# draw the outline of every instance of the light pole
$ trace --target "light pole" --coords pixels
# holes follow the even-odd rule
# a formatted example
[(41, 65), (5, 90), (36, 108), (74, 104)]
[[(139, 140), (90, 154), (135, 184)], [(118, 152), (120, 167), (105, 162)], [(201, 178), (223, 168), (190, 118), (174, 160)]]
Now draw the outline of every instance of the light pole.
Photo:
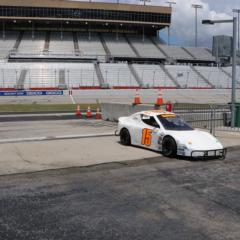
[[(173, 5), (176, 5), (176, 2), (172, 1), (168, 1), (165, 3), (168, 3), (170, 8), (172, 8)], [(170, 45), (170, 26), (168, 26), (168, 45)]]
[(204, 20), (203, 19), (202, 24), (206, 24), (211, 25), (225, 23), (232, 23), (233, 25), (233, 32), (232, 49), (232, 85), (231, 104), (231, 127), (234, 128), (235, 126), (235, 114), (236, 96), (236, 61), (237, 43), (237, 19), (235, 16), (233, 19), (227, 20)]
[(198, 45), (198, 9), (202, 9), (203, 7), (202, 5), (194, 4), (192, 4), (192, 8), (196, 9), (195, 10), (195, 47), (199, 46)]
[(238, 17), (238, 50), (240, 50), (240, 9), (233, 9), (233, 12), (236, 13), (237, 13)]
[(151, 0), (140, 0), (140, 2), (144, 2), (144, 7), (146, 4), (146, 2), (151, 2)]

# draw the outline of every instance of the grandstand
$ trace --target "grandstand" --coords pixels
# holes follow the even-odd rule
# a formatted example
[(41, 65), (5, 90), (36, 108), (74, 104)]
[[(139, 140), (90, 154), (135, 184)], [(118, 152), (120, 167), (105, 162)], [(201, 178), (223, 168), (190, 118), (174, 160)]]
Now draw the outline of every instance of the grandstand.
[[(171, 8), (159, 6), (148, 6), (127, 4), (67, 1), (59, 0), (21, 0), (0, 0), (0, 24), (2, 28), (0, 32), (0, 88), (5, 90), (22, 89), (90, 89), (111, 88), (115, 89), (138, 88), (213, 88), (226, 89), (231, 88), (231, 72), (228, 67), (217, 67), (215, 58), (209, 49), (190, 47), (168, 46), (161, 39), (161, 30), (171, 25)], [(238, 69), (238, 80), (240, 76), (240, 69)]]

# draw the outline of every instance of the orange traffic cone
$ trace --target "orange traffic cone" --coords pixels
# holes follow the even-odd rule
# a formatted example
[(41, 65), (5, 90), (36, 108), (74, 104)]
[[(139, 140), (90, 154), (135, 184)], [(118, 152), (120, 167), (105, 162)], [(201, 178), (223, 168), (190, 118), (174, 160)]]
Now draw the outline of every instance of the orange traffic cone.
[(155, 105), (158, 106), (163, 105), (164, 104), (161, 90), (160, 88), (158, 95)]
[(95, 119), (99, 120), (102, 119), (102, 115), (99, 108), (97, 108), (97, 113), (96, 111)]
[(139, 93), (137, 89), (136, 92), (134, 99), (133, 105), (136, 105), (141, 104), (140, 94)]
[(90, 106), (87, 108), (86, 117), (87, 118), (91, 118), (92, 116), (92, 114)]
[(81, 116), (80, 105), (77, 105), (77, 107), (75, 115), (77, 116)]

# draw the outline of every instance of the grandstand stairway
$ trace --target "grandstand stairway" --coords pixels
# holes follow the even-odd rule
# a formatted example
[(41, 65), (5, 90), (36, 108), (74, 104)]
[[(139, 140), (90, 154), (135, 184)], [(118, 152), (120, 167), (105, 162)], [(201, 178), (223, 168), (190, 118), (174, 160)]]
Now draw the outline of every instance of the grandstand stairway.
[(106, 43), (106, 42), (101, 33), (99, 33), (99, 37), (101, 41), (103, 47), (105, 51), (107, 56), (111, 56), (111, 53)]
[(153, 37), (148, 38), (150, 39), (150, 40), (158, 49), (166, 58), (170, 58), (169, 57), (165, 51), (158, 45)]
[(109, 86), (106, 82), (105, 84), (104, 78), (100, 69), (99, 64), (100, 63), (94, 63), (94, 66), (97, 77), (100, 87), (104, 89), (108, 89), (109, 87)]
[(22, 90), (24, 89), (24, 85), (26, 77), (28, 71), (25, 69), (23, 69), (23, 71), (22, 69), (16, 85), (16, 89), (18, 90)]
[(132, 64), (128, 64), (129, 69), (132, 74), (137, 82), (139, 86), (144, 88), (145, 86), (141, 79), (140, 78), (138, 74), (134, 68)]
[(78, 56), (80, 55), (80, 51), (78, 41), (78, 37), (76, 32), (72, 32), (73, 36), (73, 40), (74, 46), (75, 55)]
[(195, 60), (196, 60), (196, 58), (189, 50), (184, 47), (181, 48), (188, 54)]
[(51, 33), (52, 32), (47, 31), (49, 32), (46, 32), (45, 40), (44, 47), (44, 51), (45, 53), (49, 52), (50, 41)]
[(215, 87), (205, 76), (204, 77), (202, 73), (201, 75), (201, 72), (197, 70), (194, 66), (190, 66), (193, 71), (198, 75), (199, 75), (201, 79), (205, 81), (210, 87), (215, 88)]
[(65, 70), (64, 69), (60, 69), (59, 72), (59, 87), (58, 85), (59, 89), (67, 89), (66, 81), (66, 77)]
[[(218, 68), (226, 75), (230, 78), (232, 78), (232, 74), (228, 72), (224, 69), (222, 67)], [(240, 84), (240, 80), (237, 80), (237, 83)]]
[(13, 50), (16, 51), (17, 51), (20, 44), (22, 40), (24, 33), (24, 31), (20, 31), (17, 38), (15, 43), (13, 47)]
[(123, 34), (127, 42), (137, 57), (140, 58), (141, 57), (138, 51), (137, 50), (133, 45), (126, 34)]
[(225, 70), (221, 67), (219, 69), (226, 75), (231, 78), (232, 78), (232, 75)]
[(181, 88), (181, 87), (177, 81), (167, 69), (161, 64), (159, 64), (159, 65), (162, 70), (171, 80), (177, 88)]

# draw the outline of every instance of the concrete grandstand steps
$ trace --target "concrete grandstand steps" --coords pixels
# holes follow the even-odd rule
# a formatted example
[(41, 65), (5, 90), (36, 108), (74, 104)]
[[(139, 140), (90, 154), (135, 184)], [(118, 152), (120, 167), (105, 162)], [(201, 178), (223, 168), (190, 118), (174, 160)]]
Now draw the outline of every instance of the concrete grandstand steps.
[(165, 70), (162, 69), (159, 64), (133, 64), (134, 69), (139, 77), (139, 78), (144, 85), (145, 88), (158, 88), (162, 87), (171, 88), (176, 88), (176, 85), (165, 71)]
[[(230, 67), (222, 68), (221, 66), (220, 70), (229, 77), (230, 81), (232, 81), (232, 67)], [(238, 65), (236, 75), (237, 80), (237, 84), (239, 84), (240, 86), (240, 68)]]
[(162, 49), (160, 45), (156, 42), (154, 37), (151, 37), (149, 38), (151, 42), (155, 45), (162, 54), (167, 58), (169, 57), (166, 52)]
[(100, 63), (100, 68), (102, 75), (104, 79), (104, 82), (108, 84), (111, 88), (133, 88), (139, 87), (139, 84), (136, 78), (129, 68), (127, 63), (117, 63), (119, 64), (113, 63), (102, 63), (101, 65)]
[(24, 33), (24, 31), (20, 31), (18, 35), (15, 43), (13, 47), (13, 50), (16, 51), (17, 51), (20, 44), (22, 40)]
[(176, 87), (180, 87), (180, 85), (174, 77), (170, 72), (171, 71), (167, 71), (169, 70), (167, 69), (161, 64), (159, 65), (160, 67), (168, 77), (169, 77)]
[(187, 48), (183, 47), (182, 48), (183, 50), (195, 60), (196, 60), (196, 58)]
[(196, 72), (202, 79), (203, 80), (211, 87), (214, 88), (215, 87), (214, 84), (213, 84), (199, 71), (198, 70), (198, 69), (193, 66), (190, 66), (192, 70)]
[(25, 69), (21, 70), (21, 71), (20, 75), (16, 84), (16, 89), (18, 90), (22, 90), (24, 89), (24, 85), (28, 70)]
[(103, 47), (107, 56), (110, 56), (111, 54), (111, 53), (106, 43), (104, 38), (103, 37), (101, 33), (99, 33), (99, 37), (101, 41)]
[(105, 87), (105, 89), (109, 88), (109, 84), (107, 83), (105, 83), (104, 78), (102, 74), (101, 70), (99, 66), (99, 63), (95, 63), (94, 66), (97, 77), (97, 78), (99, 82), (100, 87), (104, 89)]
[(223, 72), (220, 68), (216, 67), (197, 66), (196, 67), (195, 65), (195, 69), (197, 69), (204, 77), (208, 79), (211, 84), (216, 88), (222, 89), (223, 88), (228, 88), (232, 85), (230, 83), (231, 81), (231, 77), (230, 77), (224, 73)]
[(230, 78), (232, 78), (232, 74), (231, 74), (224, 69), (225, 68), (220, 67), (219, 69)]
[(80, 55), (80, 51), (78, 43), (78, 37), (76, 32), (72, 32), (73, 36), (73, 40), (75, 53), (78, 57)]
[(131, 42), (127, 35), (128, 34), (123, 34), (127, 42), (131, 48), (132, 50), (139, 59), (141, 57), (138, 51), (135, 47)]
[(137, 51), (141, 58), (152, 59), (164, 59), (166, 58), (162, 53), (152, 42), (147, 36), (140, 38), (142, 37), (131, 34), (128, 34), (130, 35), (126, 35), (132, 45)]
[(38, 31), (33, 34), (33, 33), (29, 31), (25, 31), (22, 40), (18, 48), (18, 54), (25, 55), (37, 55), (42, 53), (44, 49), (45, 37), (46, 33), (42, 31)]
[(59, 72), (59, 86), (58, 84), (59, 89), (67, 89), (66, 80), (66, 74), (64, 69), (60, 69)]
[(185, 47), (185, 50), (189, 52), (192, 55), (199, 61), (210, 62), (215, 62), (216, 60), (209, 51), (206, 50), (206, 48), (198, 47)]
[(44, 50), (42, 50), (46, 53), (50, 52), (49, 51), (50, 42), (51, 32), (49, 31), (47, 31), (45, 37)]
[(119, 33), (116, 37), (116, 34), (110, 33), (104, 33), (106, 34), (102, 34), (102, 35), (104, 38), (112, 57), (129, 57), (136, 58), (136, 54), (126, 40), (126, 39), (123, 34)]
[(171, 74), (180, 86), (182, 88), (209, 88), (210, 86), (201, 78), (197, 72), (192, 69), (189, 65), (165, 65), (164, 68), (166, 68)]
[(137, 82), (140, 87), (144, 87), (145, 84), (143, 82), (136, 71), (132, 64), (128, 64), (129, 69), (133, 75)]

